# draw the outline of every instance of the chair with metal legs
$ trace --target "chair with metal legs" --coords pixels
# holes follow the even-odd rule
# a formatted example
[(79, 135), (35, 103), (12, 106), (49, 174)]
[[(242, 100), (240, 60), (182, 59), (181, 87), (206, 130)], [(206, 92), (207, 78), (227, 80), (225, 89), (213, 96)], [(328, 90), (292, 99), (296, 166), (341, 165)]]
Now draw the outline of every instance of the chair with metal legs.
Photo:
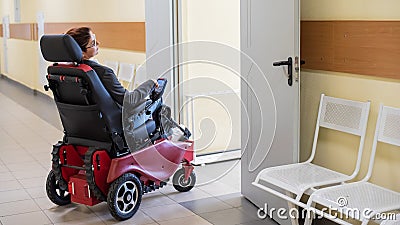
[[(299, 163), (266, 168), (260, 172), (252, 184), (264, 190), (282, 198), (296, 205), (307, 209), (307, 205), (301, 202), (301, 199), (304, 194), (312, 194), (318, 187), (341, 183), (353, 179), (359, 172), (365, 137), (367, 123), (369, 114), (370, 102), (363, 102), (348, 100), (326, 96), (322, 93), (321, 97), (315, 132), (311, 156), (307, 161)], [(360, 140), (358, 146), (357, 159), (353, 173), (348, 175), (314, 164), (313, 160), (316, 153), (317, 143), (320, 127), (342, 132), (358, 136)], [(277, 187), (272, 189), (271, 185)]]
[[(377, 147), (379, 142), (388, 144), (400, 147), (400, 108), (392, 108), (381, 104), (373, 143), (367, 175), (360, 181), (321, 189), (313, 193), (309, 198), (308, 205), (312, 206), (316, 203), (331, 209), (335, 209), (342, 214), (342, 218), (334, 218), (338, 224), (349, 224), (343, 218), (349, 218), (358, 220), (365, 224), (375, 217), (389, 217), (390, 214), (383, 215), (382, 213), (400, 209), (400, 193), (377, 185), (369, 182), (369, 180), (372, 174)], [(318, 211), (315, 212), (328, 218), (332, 215)], [(391, 219), (381, 223), (383, 224), (397, 224)], [(311, 224), (311, 218), (307, 218), (306, 224)], [(397, 222), (400, 225), (400, 215)], [(314, 207), (309, 209), (315, 211)]]

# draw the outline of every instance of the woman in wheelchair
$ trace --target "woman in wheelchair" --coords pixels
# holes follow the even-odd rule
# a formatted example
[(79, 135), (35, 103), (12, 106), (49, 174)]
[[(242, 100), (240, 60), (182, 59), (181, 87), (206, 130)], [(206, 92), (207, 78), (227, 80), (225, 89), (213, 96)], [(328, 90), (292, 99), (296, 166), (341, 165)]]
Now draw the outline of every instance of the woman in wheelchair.
[[(189, 141), (190, 132), (177, 124), (171, 117), (170, 108), (163, 104), (162, 97), (167, 83), (166, 79), (160, 78), (155, 82), (151, 80), (145, 82), (132, 92), (128, 92), (119, 82), (111, 69), (89, 60), (98, 53), (98, 43), (89, 27), (72, 28), (64, 35), (44, 35), (40, 41), (43, 58), (54, 63), (48, 67), (46, 91), (51, 88), (64, 130), (63, 140), (52, 146), (52, 168), (46, 180), (46, 193), (50, 200), (57, 205), (66, 205), (73, 202), (92, 206), (106, 200), (110, 213), (118, 220), (130, 219), (138, 210), (143, 194), (162, 188), (171, 176), (173, 186), (177, 191), (184, 192), (191, 190), (195, 186), (196, 179), (192, 162), (194, 158), (193, 141)], [(174, 128), (181, 130), (184, 138), (172, 141), (167, 134)]]
[[(118, 80), (113, 70), (90, 59), (98, 54), (99, 46), (100, 42), (97, 41), (95, 35), (89, 27), (80, 27), (76, 28), (72, 28), (65, 33), (69, 35), (78, 43), (82, 51), (83, 59), (83, 63), (93, 68), (99, 77), (104, 86), (111, 96), (118, 104), (122, 106), (125, 94), (127, 91), (121, 84)], [(130, 94), (133, 100), (131, 103), (133, 104), (139, 101), (148, 96), (153, 88), (158, 85), (156, 80), (149, 80), (143, 83)]]

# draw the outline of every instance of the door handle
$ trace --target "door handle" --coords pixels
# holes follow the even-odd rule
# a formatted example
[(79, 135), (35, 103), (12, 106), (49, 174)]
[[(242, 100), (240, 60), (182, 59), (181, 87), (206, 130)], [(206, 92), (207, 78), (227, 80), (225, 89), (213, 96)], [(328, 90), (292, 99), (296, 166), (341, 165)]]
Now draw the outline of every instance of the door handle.
[(289, 57), (287, 61), (281, 61), (273, 62), (273, 66), (283, 66), (287, 65), (288, 67), (288, 85), (291, 86), (292, 86), (293, 82), (293, 78), (292, 65), (292, 61), (293, 61), (291, 57)]

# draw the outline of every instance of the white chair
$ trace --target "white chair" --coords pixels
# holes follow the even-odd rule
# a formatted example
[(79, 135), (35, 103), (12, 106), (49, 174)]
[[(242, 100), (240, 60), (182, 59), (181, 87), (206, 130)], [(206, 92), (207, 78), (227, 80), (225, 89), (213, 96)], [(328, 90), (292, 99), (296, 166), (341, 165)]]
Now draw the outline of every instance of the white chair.
[(134, 79), (135, 71), (135, 64), (124, 63), (120, 63), (118, 74), (118, 78), (120, 81), (124, 81), (132, 83), (134, 82), (133, 77)]
[[(319, 187), (339, 183), (353, 179), (359, 172), (365, 137), (367, 123), (370, 105), (370, 102), (361, 102), (329, 97), (322, 94), (320, 102), (311, 156), (308, 160), (304, 162), (267, 168), (261, 171), (257, 176), (255, 180), (252, 184), (264, 190), (282, 198), (288, 201), (289, 205), (294, 204), (302, 207), (307, 208), (307, 205), (301, 202), (301, 198), (305, 193), (310, 194)], [(318, 136), (320, 127), (327, 128), (355, 135), (360, 137), (357, 160), (355, 168), (352, 174), (348, 175), (337, 172), (312, 163), (316, 152)], [(284, 193), (271, 188), (270, 184), (284, 191)]]
[[(379, 214), (393, 210), (400, 209), (400, 193), (379, 186), (368, 182), (372, 174), (374, 161), (377, 149), (378, 142), (381, 142), (397, 146), (400, 146), (400, 108), (395, 108), (384, 106), (381, 104), (373, 143), (367, 175), (360, 181), (321, 189), (315, 192), (310, 196), (309, 205), (317, 203), (327, 207), (339, 209), (341, 213), (347, 217), (362, 221), (362, 224), (368, 224), (368, 222), (374, 215), (383, 216)], [(326, 216), (328, 218), (332, 216), (317, 210), (318, 214)], [(342, 224), (349, 224), (339, 218), (335, 222)], [(395, 224), (396, 221), (387, 221), (381, 224)], [(311, 219), (307, 217), (307, 223), (311, 224)], [(400, 217), (397, 223), (400, 224)]]
[(119, 63), (116, 61), (112, 61), (106, 60), (104, 63), (104, 65), (112, 69), (117, 76), (118, 73)]
[(147, 80), (146, 65), (147, 64), (143, 64), (139, 66), (138, 65), (135, 77), (135, 82), (133, 87), (136, 88), (141, 84)]

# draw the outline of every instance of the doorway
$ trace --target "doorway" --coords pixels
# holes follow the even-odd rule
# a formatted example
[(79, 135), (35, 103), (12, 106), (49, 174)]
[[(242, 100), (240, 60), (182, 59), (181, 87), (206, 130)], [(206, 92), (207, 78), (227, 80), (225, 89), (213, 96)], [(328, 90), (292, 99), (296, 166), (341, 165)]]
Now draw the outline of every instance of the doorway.
[(179, 111), (181, 122), (190, 128), (195, 142), (196, 163), (207, 163), (236, 158), (240, 158), (241, 139), (240, 135), (241, 125), (240, 121), (241, 113), (240, 82), (240, 0), (223, 0), (219, 1), (205, 0), (176, 0), (176, 38), (179, 69)]

